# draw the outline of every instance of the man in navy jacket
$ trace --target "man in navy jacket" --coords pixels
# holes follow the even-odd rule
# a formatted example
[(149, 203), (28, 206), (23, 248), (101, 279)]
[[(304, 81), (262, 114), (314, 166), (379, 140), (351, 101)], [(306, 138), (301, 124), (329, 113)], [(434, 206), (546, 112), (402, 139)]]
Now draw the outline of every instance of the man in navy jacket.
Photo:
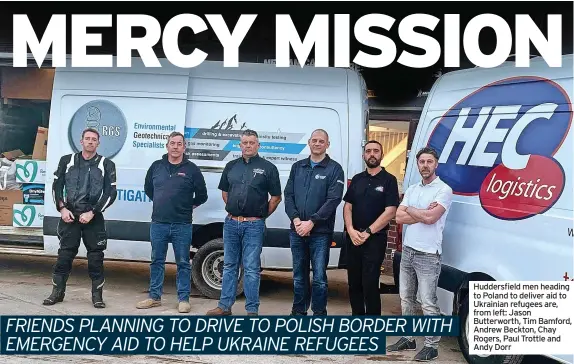
[(160, 306), (164, 279), (165, 263), (168, 246), (172, 244), (177, 265), (176, 283), (179, 304), (178, 308), (180, 313), (189, 312), (191, 308), (189, 301), (191, 285), (190, 250), (192, 238), (192, 219), (193, 209), (205, 203), (208, 198), (205, 180), (200, 170), (196, 165), (185, 158), (185, 138), (180, 132), (172, 132), (168, 138), (167, 147), (168, 153), (151, 165), (147, 173), (145, 181), (145, 193), (153, 202), (152, 222), (150, 231), (152, 250), (150, 269), (150, 285), (149, 298), (138, 303), (136, 307), (142, 309)]
[[(337, 208), (342, 200), (344, 189), (344, 172), (340, 164), (330, 158), (325, 152), (329, 146), (329, 136), (325, 130), (317, 129), (312, 133), (308, 142), (311, 152), (310, 157), (293, 164), (284, 192), (286, 213), (291, 221), (290, 241), (293, 258), (294, 298), (291, 315), (306, 315), (311, 303), (314, 315), (327, 315), (327, 300), (328, 288), (326, 272), (330, 254), (330, 246), (332, 242)], [(313, 271), (313, 281), (311, 286), (309, 267), (311, 263)]]

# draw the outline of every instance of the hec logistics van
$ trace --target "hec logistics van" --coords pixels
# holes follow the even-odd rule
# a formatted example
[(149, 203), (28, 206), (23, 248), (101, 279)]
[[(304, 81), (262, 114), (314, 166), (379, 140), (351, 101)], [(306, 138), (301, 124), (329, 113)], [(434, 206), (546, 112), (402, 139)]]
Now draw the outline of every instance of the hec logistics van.
[[(149, 230), (153, 202), (144, 194), (144, 180), (148, 167), (166, 152), (167, 136), (174, 131), (185, 132), (187, 157), (202, 169), (208, 189), (208, 201), (194, 211), (193, 224), (192, 275), (194, 283), (203, 294), (212, 298), (219, 298), (222, 279), (223, 255), (222, 227), (226, 215), (224, 203), (218, 186), (224, 166), (230, 161), (241, 156), (239, 137), (242, 131), (248, 128), (259, 132), (260, 155), (277, 165), (283, 189), (293, 163), (310, 155), (307, 142), (313, 130), (320, 128), (329, 132), (330, 142), (329, 155), (343, 166), (348, 179), (363, 169), (362, 146), (365, 140), (368, 120), (368, 104), (366, 84), (360, 74), (353, 69), (300, 67), (281, 68), (268, 64), (243, 63), (237, 68), (224, 68), (222, 62), (207, 61), (195, 68), (187, 69), (178, 68), (162, 60), (162, 68), (145, 68), (140, 59), (134, 58), (130, 68), (78, 68), (38, 69), (33, 60), (28, 77), (24, 71), (5, 66), (3, 73), (20, 72), (20, 84), (27, 84), (33, 90), (47, 85), (40, 71), (51, 73), (49, 88), (49, 119), (46, 161), (22, 160), (23, 170), (41, 167), (45, 190), (44, 204), (34, 207), (36, 211), (43, 210), (43, 223), (36, 223), (37, 229), (20, 227), (31, 222), (30, 209), (19, 210), (13, 217), (19, 227), (4, 226), (0, 231), (3, 239), (11, 244), (0, 249), (4, 252), (57, 255), (59, 244), (57, 226), (60, 218), (51, 195), (54, 173), (61, 155), (80, 151), (81, 131), (87, 127), (97, 128), (102, 135), (98, 153), (114, 161), (117, 169), (117, 200), (106, 212), (108, 240), (106, 259), (150, 261)], [(288, 235), (290, 223), (282, 202), (266, 221), (267, 231), (261, 259), (263, 269), (292, 270), (292, 260)], [(337, 212), (336, 228), (328, 268), (340, 268), (343, 263), (343, 212), (341, 204)], [(81, 245), (78, 256), (86, 257), (85, 247)], [(174, 262), (173, 252), (168, 250), (168, 262)], [(32, 78), (26, 82), (21, 80), (26, 77)]]
[[(470, 335), (468, 318), (469, 306), (469, 286), (472, 281), (558, 281), (574, 279), (573, 195), (574, 149), (572, 132), (573, 56), (566, 55), (561, 68), (550, 68), (541, 57), (532, 59), (530, 68), (516, 68), (513, 63), (490, 69), (466, 69), (445, 74), (436, 81), (427, 98), (414, 138), (407, 165), (404, 188), (421, 182), (416, 160), (416, 152), (427, 145), (439, 153), (438, 176), (452, 188), (454, 195), (443, 234), (442, 266), (438, 294), (440, 308), (444, 315), (456, 314), (460, 316), (462, 327), (459, 344), (469, 363), (520, 363), (523, 356), (470, 356), (468, 345)], [(398, 250), (394, 254), (395, 284), (399, 286), (398, 275), (401, 254)], [(553, 355), (556, 360), (573, 363), (572, 355)], [(403, 240), (409, 226), (403, 225)]]

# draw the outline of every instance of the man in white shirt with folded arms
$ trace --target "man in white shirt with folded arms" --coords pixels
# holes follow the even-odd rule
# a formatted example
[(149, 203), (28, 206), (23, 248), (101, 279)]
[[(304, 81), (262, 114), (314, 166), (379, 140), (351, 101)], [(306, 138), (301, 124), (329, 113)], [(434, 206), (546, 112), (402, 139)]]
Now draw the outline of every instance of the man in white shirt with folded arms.
[[(451, 188), (438, 177), (435, 172), (438, 165), (439, 156), (435, 150), (427, 147), (420, 150), (417, 154), (417, 163), (422, 180), (408, 188), (397, 211), (396, 218), (397, 223), (406, 225), (401, 259), (399, 280), (402, 314), (406, 316), (414, 316), (418, 287), (424, 315), (435, 316), (440, 315), (436, 294), (441, 267), (443, 230), (450, 207), (453, 193)], [(426, 336), (423, 349), (413, 358), (418, 361), (428, 361), (438, 358), (438, 344), (441, 336)], [(408, 350), (416, 350), (416, 343), (412, 337), (402, 337), (399, 341), (387, 347), (388, 352)]]

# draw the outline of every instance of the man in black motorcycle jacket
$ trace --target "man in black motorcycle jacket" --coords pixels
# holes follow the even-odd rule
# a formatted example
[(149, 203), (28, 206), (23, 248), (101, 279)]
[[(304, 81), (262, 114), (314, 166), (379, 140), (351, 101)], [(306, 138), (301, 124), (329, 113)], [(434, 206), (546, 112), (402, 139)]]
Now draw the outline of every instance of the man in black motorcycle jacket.
[(97, 130), (89, 128), (83, 131), (81, 140), (82, 152), (66, 155), (60, 158), (53, 185), (53, 196), (57, 209), (61, 215), (61, 219), (58, 224), (57, 231), (60, 242), (57, 261), (53, 269), (53, 290), (50, 296), (44, 300), (43, 305), (51, 305), (64, 300), (66, 284), (72, 268), (73, 261), (77, 254), (82, 238), (87, 251), (88, 267), (89, 275), (92, 281), (92, 302), (95, 308), (105, 308), (102, 295), (103, 287), (105, 281), (103, 264), (104, 256), (104, 251), (107, 247), (107, 234), (103, 212), (114, 203), (117, 195), (116, 184), (116, 171), (114, 162), (100, 155), (96, 151), (100, 143), (100, 136)]

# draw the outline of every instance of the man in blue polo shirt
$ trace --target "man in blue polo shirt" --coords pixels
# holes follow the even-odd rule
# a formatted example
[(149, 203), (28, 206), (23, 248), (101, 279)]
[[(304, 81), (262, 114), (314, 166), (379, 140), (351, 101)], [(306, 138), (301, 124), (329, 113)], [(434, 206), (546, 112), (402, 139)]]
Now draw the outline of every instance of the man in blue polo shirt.
[[(285, 200), (285, 211), (291, 221), (290, 243), (293, 258), (294, 298), (291, 315), (306, 315), (310, 305), (314, 315), (327, 315), (327, 303), (328, 285), (326, 271), (329, 259), (331, 242), (333, 238), (336, 210), (342, 200), (344, 188), (344, 172), (340, 164), (330, 158), (326, 152), (329, 145), (329, 136), (325, 130), (317, 129), (312, 133), (308, 143), (311, 153), (309, 157), (293, 164), (284, 192)], [(310, 285), (310, 264), (313, 270), (313, 281)]]

